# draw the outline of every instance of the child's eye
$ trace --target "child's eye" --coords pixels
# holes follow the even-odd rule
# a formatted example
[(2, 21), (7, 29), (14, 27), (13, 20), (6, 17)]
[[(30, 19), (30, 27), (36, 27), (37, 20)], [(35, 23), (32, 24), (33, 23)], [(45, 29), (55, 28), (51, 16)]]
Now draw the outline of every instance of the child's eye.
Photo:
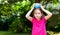
[(39, 12), (38, 14), (40, 14)]

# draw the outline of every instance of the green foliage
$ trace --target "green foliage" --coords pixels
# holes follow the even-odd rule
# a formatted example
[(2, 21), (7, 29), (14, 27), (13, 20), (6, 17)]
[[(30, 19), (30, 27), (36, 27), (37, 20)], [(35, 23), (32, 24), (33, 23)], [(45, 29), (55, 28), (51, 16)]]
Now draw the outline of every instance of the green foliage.
[[(11, 30), (12, 32), (31, 32), (31, 27), (32, 25), (31, 25), (31, 22), (30, 22), (25, 18), (26, 13), (31, 9), (31, 6), (35, 2), (35, 0), (33, 1), (33, 0), (2, 0), (0, 1), (1, 3), (0, 3), (0, 29), (3, 29), (4, 30), (5, 29)], [(57, 17), (55, 16), (54, 15), (56, 15), (56, 14), (53, 14), (54, 17), (47, 22), (47, 28), (48, 28), (48, 30), (50, 29), (51, 31), (52, 29), (58, 29), (60, 27), (59, 24), (60, 24), (60, 17), (57, 16)], [(59, 2), (57, 0), (46, 0), (47, 2), (46, 3), (43, 3), (43, 2), (45, 2), (44, 0), (40, 0), (43, 1), (42, 4), (44, 4), (45, 5), (45, 9), (49, 10), (50, 11), (55, 13), (54, 11), (56, 11), (54, 10), (56, 7), (59, 7), (59, 6), (57, 6), (57, 4), (60, 5), (58, 4)], [(52, 24), (55, 20), (54, 19), (55, 19), (55, 17), (57, 18), (56, 20), (58, 20), (58, 23), (56, 23), (56, 25), (54, 23), (53, 26), (52, 26)], [(56, 10), (58, 10), (58, 13), (60, 9), (59, 10), (57, 9)], [(52, 3), (50, 3), (52, 1)], [(52, 28), (50, 26), (52, 26)], [(52, 21), (54, 21), (52, 22)], [(5, 26), (7, 26), (5, 27)], [(57, 27), (59, 27), (57, 28)], [(46, 4), (47, 3), (47, 4)], [(50, 4), (50, 5), (49, 5)], [(59, 15), (59, 14), (58, 14)], [(57, 18), (58, 17), (58, 18)], [(54, 18), (54, 19), (53, 19)], [(51, 29), (50, 28), (51, 28)]]

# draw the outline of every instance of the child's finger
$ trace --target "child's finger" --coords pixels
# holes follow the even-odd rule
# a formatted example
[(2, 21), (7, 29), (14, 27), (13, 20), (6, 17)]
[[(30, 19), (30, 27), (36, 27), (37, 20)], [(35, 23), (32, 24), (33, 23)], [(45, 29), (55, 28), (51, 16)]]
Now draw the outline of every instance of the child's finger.
[(31, 7), (31, 9), (34, 9), (35, 2)]

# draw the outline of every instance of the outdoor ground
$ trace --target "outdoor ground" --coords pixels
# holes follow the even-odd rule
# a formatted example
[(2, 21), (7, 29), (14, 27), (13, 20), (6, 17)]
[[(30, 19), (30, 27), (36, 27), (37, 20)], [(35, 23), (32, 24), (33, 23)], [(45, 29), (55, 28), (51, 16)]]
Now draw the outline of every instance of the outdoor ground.
[(32, 35), (29, 33), (13, 33), (9, 31), (0, 31), (0, 35)]
[[(13, 33), (9, 31), (0, 31), (0, 35), (31, 35), (31, 33)], [(60, 32), (58, 33), (55, 32), (55, 33), (51, 31), (46, 31), (51, 35), (60, 35)]]

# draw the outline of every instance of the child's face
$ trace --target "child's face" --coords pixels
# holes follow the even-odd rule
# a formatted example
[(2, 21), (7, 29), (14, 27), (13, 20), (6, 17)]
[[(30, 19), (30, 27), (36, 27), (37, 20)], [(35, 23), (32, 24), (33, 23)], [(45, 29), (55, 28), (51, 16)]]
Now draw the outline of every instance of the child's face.
[(42, 15), (41, 11), (39, 9), (35, 9), (34, 12), (34, 16), (36, 19), (40, 19), (40, 18)]

